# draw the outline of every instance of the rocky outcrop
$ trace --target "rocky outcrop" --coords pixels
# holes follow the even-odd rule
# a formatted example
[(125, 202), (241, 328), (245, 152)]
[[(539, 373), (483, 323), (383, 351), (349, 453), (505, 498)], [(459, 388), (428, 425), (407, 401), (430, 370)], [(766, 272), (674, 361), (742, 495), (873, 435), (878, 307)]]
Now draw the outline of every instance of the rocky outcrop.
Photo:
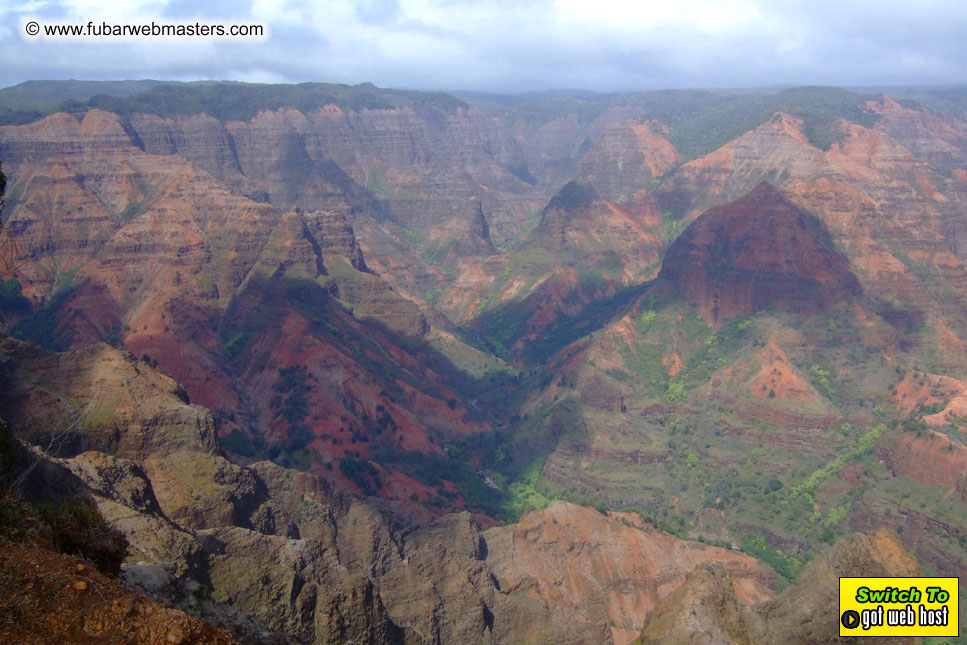
[(868, 102), (865, 107), (880, 115), (874, 128), (887, 134), (902, 145), (919, 159), (950, 173), (955, 169), (963, 169), (967, 163), (967, 134), (961, 121), (951, 115), (941, 114), (925, 108), (906, 108), (887, 96), (882, 96)]
[(168, 607), (123, 585), (119, 580), (106, 576), (79, 559), (33, 545), (13, 545), (5, 542), (0, 548), (0, 575), (4, 581), (0, 602), (5, 619), (0, 624), (0, 640), (9, 643), (46, 642), (75, 642), (202, 643), (216, 645), (231, 645), (239, 642), (235, 637), (179, 610)]
[[(362, 418), (352, 425), (344, 409), (351, 404), (377, 420), (376, 406), (391, 406), (387, 392), (402, 387), (388, 361), (422, 374), (410, 381), (425, 384), (431, 392), (414, 392), (412, 411), (396, 421), (428, 451), (426, 436), (444, 427), (433, 408), (448, 410), (446, 423), (462, 431), (477, 425), (461, 422), (465, 409), (449, 409), (439, 375), (433, 375), (413, 356), (431, 327), (421, 308), (368, 269), (346, 200), (325, 210), (294, 208), (284, 212), (229, 191), (234, 161), (212, 149), (226, 145), (227, 130), (206, 116), (184, 118), (192, 132), (177, 134), (175, 121), (167, 122), (168, 134), (145, 130), (141, 139), (131, 136), (130, 123), (111, 113), (90, 110), (82, 120), (58, 114), (33, 124), (0, 130), (0, 151), (16, 192), (7, 204), (13, 224), (3, 230), (29, 254), (17, 278), (35, 311), (46, 304), (49, 329), (32, 337), (28, 320), (26, 336), (55, 347), (84, 347), (97, 340), (119, 341), (132, 353), (156, 364), (182, 384), (193, 400), (218, 413), (224, 431), (238, 430), (247, 437), (289, 442), (288, 427), (273, 427), (275, 415), (264, 409), (275, 394), (262, 372), (269, 354), (282, 354), (266, 319), (292, 317), (317, 351), (360, 378), (324, 393), (308, 413), (324, 421), (317, 426), (317, 435), (346, 435), (347, 447), (327, 450), (318, 445), (318, 452), (337, 459), (348, 449), (350, 436), (371, 438)], [(224, 184), (177, 153), (181, 149), (200, 164), (221, 164)], [(465, 227), (487, 234), (483, 212), (479, 206)], [(345, 339), (366, 337), (365, 350)], [(198, 492), (182, 490), (172, 494), (181, 500)], [(88, 152), (79, 155), (71, 139)], [(303, 366), (316, 358), (307, 354)]]
[(338, 211), (317, 211), (304, 214), (303, 221), (306, 230), (320, 247), (323, 253), (330, 252), (339, 255), (358, 271), (364, 272), (368, 270), (361, 250), (358, 244), (352, 228), (343, 213)]
[[(965, 281), (962, 259), (965, 255), (962, 212), (965, 198), (962, 180), (956, 172), (942, 168), (952, 162), (967, 131), (967, 125), (952, 117), (940, 117), (921, 110), (905, 108), (885, 98), (863, 107), (879, 115), (874, 128), (840, 120), (831, 126), (839, 139), (826, 150), (816, 147), (805, 134), (810, 130), (802, 117), (782, 112), (705, 156), (685, 163), (650, 196), (660, 211), (687, 223), (709, 208), (735, 200), (765, 181), (780, 187), (787, 199), (820, 219), (843, 254), (855, 266), (864, 269), (857, 276), (865, 292), (899, 303), (915, 316), (933, 313), (942, 316), (944, 324), (958, 337), (967, 333), (961, 326)], [(928, 274), (938, 274), (957, 297), (930, 298)]]
[[(799, 584), (773, 599), (752, 607), (743, 607), (737, 603), (728, 571), (717, 564), (696, 569), (681, 587), (664, 599), (649, 616), (638, 642), (644, 644), (704, 642), (712, 644), (777, 642), (816, 643), (839, 642), (839, 576), (864, 577), (921, 576), (921, 569), (913, 557), (889, 532), (881, 531), (872, 535), (854, 534), (849, 540), (842, 540), (807, 565), (801, 575)], [(909, 637), (901, 642), (919, 642)]]
[(835, 251), (828, 233), (819, 221), (787, 201), (780, 191), (765, 182), (745, 196), (731, 203), (711, 209), (692, 223), (666, 252), (658, 281), (672, 287), (689, 300), (698, 304), (709, 321), (714, 324), (735, 316), (749, 315), (770, 306), (793, 312), (813, 312), (822, 310), (851, 296), (858, 296), (862, 290), (847, 260)]
[[(131, 545), (122, 574), (129, 583), (257, 642), (273, 639), (273, 633), (306, 642), (505, 642), (517, 638), (568, 643), (627, 642), (655, 601), (679, 584), (688, 570), (709, 559), (723, 560), (735, 574), (741, 598), (766, 596), (771, 577), (746, 556), (645, 531), (636, 515), (603, 516), (592, 510), (561, 502), (516, 524), (482, 533), (467, 513), (448, 515), (424, 526), (410, 527), (388, 507), (335, 492), (323, 479), (263, 462), (244, 467), (226, 461), (216, 443), (208, 410), (186, 403), (174, 382), (138, 360), (103, 345), (56, 355), (9, 338), (0, 343), (5, 390), (0, 407), (19, 437), (30, 438), (30, 426), (50, 427), (62, 408), (79, 419), (67, 432), (59, 457), (31, 448), (38, 467), (30, 474), (29, 487), (45, 500), (64, 495), (88, 495)], [(553, 569), (564, 573), (564, 586), (545, 577)], [(587, 559), (573, 561), (574, 549), (587, 550)]]
[(498, 579), (502, 593), (520, 595), (545, 606), (566, 609), (585, 622), (610, 624), (614, 643), (627, 643), (634, 639), (649, 611), (683, 582), (688, 573), (706, 563), (715, 562), (731, 572), (734, 583), (733, 594), (746, 604), (771, 597), (772, 576), (757, 562), (746, 555), (645, 530), (639, 517), (633, 514), (603, 514), (593, 509), (558, 501), (539, 512), (528, 513), (516, 524), (490, 529), (484, 533), (488, 548), (487, 562)]
[(731, 575), (719, 564), (708, 564), (693, 570), (681, 586), (664, 599), (648, 617), (648, 621), (636, 643), (645, 644), (658, 643), (681, 644), (701, 642), (711, 645), (750, 645), (757, 641), (751, 640), (748, 614), (738, 603), (733, 589)]
[[(563, 328), (585, 327), (588, 321), (566, 323), (567, 319), (577, 320), (584, 314), (601, 317), (608, 308), (594, 308), (591, 303), (605, 301), (624, 289), (630, 289), (653, 277), (660, 257), (661, 240), (647, 229), (652, 224), (650, 212), (624, 206), (602, 199), (591, 184), (574, 179), (561, 188), (542, 211), (538, 226), (525, 242), (502, 258), (504, 269), (492, 283), (467, 290), (479, 298), (470, 311), (478, 316), (477, 324), (490, 327), (495, 319), (502, 321), (499, 333), (510, 349), (519, 355), (535, 341), (569, 335)], [(488, 305), (492, 311), (480, 315), (491, 300), (500, 304)]]
[[(205, 115), (55, 115), (25, 126), (0, 128), (0, 158), (10, 179), (4, 234), (25, 250), (19, 282), (37, 317), (16, 332), (79, 350), (68, 354), (43, 353), (11, 340), (0, 341), (0, 400), (23, 438), (49, 448), (36, 473), (49, 494), (89, 493), (134, 546), (125, 565), (126, 579), (259, 641), (281, 632), (303, 640), (470, 641), (606, 642), (634, 637), (646, 606), (663, 603), (696, 564), (739, 557), (644, 530), (634, 518), (557, 506), (483, 533), (465, 513), (445, 517), (417, 500), (443, 493), (375, 461), (370, 479), (345, 477), (339, 465), (412, 450), (444, 458), (444, 446), (467, 448), (473, 468), (488, 468), (492, 454), (517, 462), (549, 451), (542, 481), (608, 503), (630, 504), (693, 535), (738, 542), (754, 532), (798, 563), (819, 542), (850, 528), (901, 527), (923, 561), (940, 570), (956, 559), (965, 496), (962, 391), (931, 380), (893, 377), (915, 364), (963, 379), (967, 343), (964, 123), (878, 98), (855, 123), (799, 114), (793, 105), (710, 153), (682, 164), (671, 139), (694, 151), (681, 124), (730, 98), (703, 93), (692, 106), (680, 94), (537, 101), (493, 110), (406, 92), (396, 103), (262, 106), (232, 121)], [(681, 596), (707, 599), (681, 633), (695, 640), (762, 636), (730, 589), (758, 579), (731, 566), (698, 573)], [(918, 403), (941, 404), (922, 437), (887, 432), (865, 453), (867, 427), (915, 413)], [(695, 221), (667, 252), (658, 289), (649, 291), (667, 240)], [(767, 308), (740, 331), (718, 323)], [(313, 471), (302, 473), (257, 459), (266, 454)], [(143, 360), (91, 343), (106, 338)], [(369, 491), (387, 497), (386, 504), (345, 495)], [(844, 453), (851, 461), (834, 474), (824, 469)], [(471, 326), (472, 347), (448, 317)], [(186, 403), (175, 382), (212, 413)], [(26, 317), (4, 311), (4, 330)], [(676, 289), (696, 304), (663, 297)]]

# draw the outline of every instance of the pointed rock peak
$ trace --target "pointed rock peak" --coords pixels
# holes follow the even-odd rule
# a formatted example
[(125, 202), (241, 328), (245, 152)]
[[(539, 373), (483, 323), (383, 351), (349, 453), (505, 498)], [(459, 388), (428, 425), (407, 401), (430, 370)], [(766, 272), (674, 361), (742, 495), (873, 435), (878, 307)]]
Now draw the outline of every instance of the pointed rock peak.
[(785, 200), (785, 196), (780, 189), (766, 181), (763, 181), (744, 196), (739, 198), (736, 202), (743, 200), (770, 199), (780, 199)]
[(674, 287), (686, 298), (700, 305), (708, 320), (715, 323), (730, 317), (750, 314), (771, 306), (794, 312), (818, 311), (861, 291), (860, 284), (851, 271), (849, 262), (835, 250), (828, 231), (818, 219), (789, 202), (778, 188), (763, 182), (746, 195), (730, 203), (712, 208), (696, 219), (668, 249), (658, 279)]
[(547, 206), (547, 210), (558, 209), (572, 209), (586, 207), (590, 205), (599, 198), (598, 194), (590, 184), (576, 180), (572, 180), (563, 186), (551, 200)]

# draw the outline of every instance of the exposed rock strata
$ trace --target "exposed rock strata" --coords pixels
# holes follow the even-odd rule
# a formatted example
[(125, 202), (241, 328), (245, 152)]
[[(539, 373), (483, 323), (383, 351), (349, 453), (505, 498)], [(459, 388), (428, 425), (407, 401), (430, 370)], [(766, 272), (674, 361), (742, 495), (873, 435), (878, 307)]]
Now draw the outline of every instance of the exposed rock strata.
[(820, 311), (845, 298), (861, 294), (860, 284), (851, 271), (849, 262), (835, 251), (828, 233), (819, 221), (788, 202), (778, 190), (768, 184), (762, 184), (749, 194), (731, 203), (711, 209), (689, 226), (667, 251), (659, 275), (659, 280), (671, 285), (687, 299), (698, 303), (710, 321), (716, 323), (731, 317), (751, 314), (770, 306), (793, 312)]

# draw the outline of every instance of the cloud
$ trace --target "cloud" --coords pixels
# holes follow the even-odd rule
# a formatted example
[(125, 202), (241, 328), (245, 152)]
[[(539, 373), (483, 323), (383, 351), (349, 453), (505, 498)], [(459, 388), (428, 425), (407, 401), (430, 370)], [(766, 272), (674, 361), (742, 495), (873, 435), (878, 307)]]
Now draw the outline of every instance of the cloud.
[[(207, 3), (201, 11), (186, 0), (118, 0), (108, 5), (94, 0), (29, 0), (0, 10), (0, 44), (5, 52), (0, 84), (8, 85), (32, 78), (146, 78), (361, 82), (400, 87), (518, 91), (566, 87), (607, 91), (669, 87), (748, 87), (784, 83), (857, 85), (967, 82), (967, 38), (967, 3), (940, 0), (919, 2), (816, 0), (808, 4), (766, 0), (704, 0), (647, 2), (618, 0), (451, 1), (437, 0), (333, 0), (323, 3), (270, 0)], [(261, 42), (195, 39), (171, 42), (30, 42), (23, 37), (20, 24), (30, 15), (40, 22), (108, 20), (115, 23), (191, 19), (266, 25), (271, 35)]]

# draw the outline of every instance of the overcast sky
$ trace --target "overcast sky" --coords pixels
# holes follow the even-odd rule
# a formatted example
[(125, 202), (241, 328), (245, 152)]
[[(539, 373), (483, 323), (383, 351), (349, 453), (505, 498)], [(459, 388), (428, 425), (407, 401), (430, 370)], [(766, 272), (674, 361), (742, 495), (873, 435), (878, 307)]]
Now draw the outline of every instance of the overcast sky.
[[(558, 88), (581, 88), (601, 91), (693, 87), (756, 87), (784, 84), (874, 85), (967, 83), (967, 3), (962, 0), (717, 0), (472, 0), (336, 0), (311, 3), (291, 0), (217, 0), (196, 11), (197, 2), (185, 0), (5, 0), (0, 7), (0, 87), (32, 79), (222, 79), (261, 82), (372, 82), (380, 86), (517, 92)], [(261, 24), (269, 31), (264, 39), (219, 40), (214, 38), (142, 39), (134, 42), (102, 37), (75, 42), (25, 37), (25, 25), (32, 19), (42, 26), (52, 22), (138, 24), (150, 21)]]

